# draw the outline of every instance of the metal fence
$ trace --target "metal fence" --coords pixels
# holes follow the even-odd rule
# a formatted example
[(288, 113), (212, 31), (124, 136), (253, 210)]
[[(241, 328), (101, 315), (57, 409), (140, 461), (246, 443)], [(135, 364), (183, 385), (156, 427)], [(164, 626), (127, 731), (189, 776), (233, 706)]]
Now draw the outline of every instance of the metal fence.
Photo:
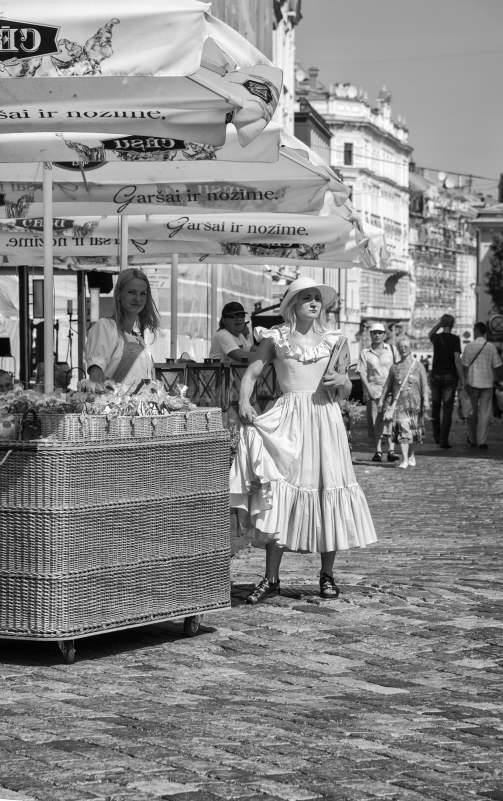
[[(220, 407), (224, 415), (224, 421), (229, 421), (229, 413), (237, 409), (241, 381), (248, 364), (223, 365), (217, 360), (200, 363), (190, 362), (175, 362), (169, 360), (165, 363), (155, 363), (156, 378), (162, 381), (168, 390), (174, 391), (177, 384), (187, 386), (187, 397), (199, 407)], [(274, 366), (268, 365), (257, 382), (250, 401), (260, 414), (265, 411), (277, 400), (281, 393)]]

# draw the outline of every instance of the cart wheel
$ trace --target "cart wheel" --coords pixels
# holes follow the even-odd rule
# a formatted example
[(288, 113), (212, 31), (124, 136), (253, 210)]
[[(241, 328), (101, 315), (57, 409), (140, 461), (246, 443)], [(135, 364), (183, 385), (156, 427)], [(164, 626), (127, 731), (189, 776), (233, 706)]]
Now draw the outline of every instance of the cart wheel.
[(194, 637), (199, 630), (200, 625), (202, 617), (199, 614), (194, 616), (186, 617), (184, 620), (183, 626), (184, 634), (188, 637)]
[(63, 656), (64, 662), (67, 664), (73, 664), (75, 660), (75, 651), (74, 640), (58, 640), (58, 646)]

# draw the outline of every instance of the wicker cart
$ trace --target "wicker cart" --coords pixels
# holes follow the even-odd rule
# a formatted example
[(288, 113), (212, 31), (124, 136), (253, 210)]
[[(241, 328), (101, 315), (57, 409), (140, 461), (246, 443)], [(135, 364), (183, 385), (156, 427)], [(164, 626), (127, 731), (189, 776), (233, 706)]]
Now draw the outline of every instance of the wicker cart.
[(10, 441), (0, 444), (0, 516), (0, 638), (57, 641), (67, 663), (74, 661), (74, 640), (85, 636), (184, 617), (184, 631), (190, 636), (196, 633), (202, 612), (230, 607), (228, 483), (229, 449), (228, 434), (222, 426), (220, 409), (204, 409), (157, 418), (93, 418), (75, 415), (64, 415), (42, 418), (42, 439), (29, 442)]

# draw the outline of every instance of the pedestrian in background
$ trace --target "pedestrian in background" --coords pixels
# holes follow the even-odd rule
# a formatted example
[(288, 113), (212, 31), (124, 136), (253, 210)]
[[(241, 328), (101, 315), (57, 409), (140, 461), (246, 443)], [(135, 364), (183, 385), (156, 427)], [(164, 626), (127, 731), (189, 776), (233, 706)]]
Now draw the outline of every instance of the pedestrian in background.
[[(449, 314), (444, 314), (439, 321), (430, 331), (428, 336), (433, 345), (433, 362), (431, 372), (432, 416), (433, 435), (435, 443), (439, 444), (441, 448), (448, 449), (452, 447), (449, 442), (449, 437), (456, 390), (459, 381), (460, 388), (464, 388), (464, 375), (461, 360), (461, 344), (459, 336), (452, 334), (455, 318)], [(442, 328), (442, 333), (437, 332)]]
[(375, 451), (372, 461), (377, 462), (382, 462), (382, 438), (386, 437), (388, 445), (387, 462), (399, 461), (399, 455), (394, 453), (394, 446), (392, 440), (390, 423), (385, 424), (382, 411), (378, 411), (378, 405), (392, 365), (398, 360), (398, 355), (394, 346), (385, 342), (385, 336), (386, 330), (384, 324), (375, 322), (370, 324), (371, 347), (363, 349), (357, 367), (357, 371), (360, 375), (364, 391), (364, 398), (366, 402), (368, 436), (373, 440)]
[(403, 336), (397, 340), (397, 348), (399, 353), (400, 361), (392, 366), (379, 403), (379, 410), (384, 412), (385, 422), (388, 418), (392, 424), (393, 441), (398, 443), (402, 452), (402, 460), (398, 467), (404, 468), (417, 466), (414, 451), (415, 444), (423, 442), (425, 430), (424, 421), (425, 414), (429, 408), (429, 395), (427, 377), (424, 367), (419, 361), (412, 358), (411, 342), (407, 337)]
[(493, 385), (496, 378), (503, 379), (502, 362), (495, 346), (486, 339), (486, 325), (481, 322), (477, 322), (474, 327), (474, 341), (466, 346), (463, 353), (462, 362), (466, 378), (466, 390), (471, 400), (473, 412), (467, 419), (468, 433), (468, 443), (473, 446), (478, 445), (479, 449), (488, 449), (487, 438), (492, 407)]

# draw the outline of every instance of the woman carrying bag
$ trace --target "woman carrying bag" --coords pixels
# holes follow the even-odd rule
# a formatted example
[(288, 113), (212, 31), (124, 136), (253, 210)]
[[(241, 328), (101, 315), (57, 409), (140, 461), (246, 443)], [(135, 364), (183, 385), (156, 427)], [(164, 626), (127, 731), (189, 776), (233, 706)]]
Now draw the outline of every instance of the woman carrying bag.
[(379, 403), (379, 407), (384, 410), (384, 421), (392, 421), (392, 432), (393, 442), (398, 442), (402, 452), (402, 460), (398, 467), (403, 469), (416, 466), (414, 444), (423, 442), (424, 436), (424, 416), (429, 407), (428, 385), (426, 372), (424, 366), (418, 361), (412, 358), (412, 350), (410, 340), (406, 337), (400, 337), (395, 344), (400, 356), (400, 361), (392, 366)]

